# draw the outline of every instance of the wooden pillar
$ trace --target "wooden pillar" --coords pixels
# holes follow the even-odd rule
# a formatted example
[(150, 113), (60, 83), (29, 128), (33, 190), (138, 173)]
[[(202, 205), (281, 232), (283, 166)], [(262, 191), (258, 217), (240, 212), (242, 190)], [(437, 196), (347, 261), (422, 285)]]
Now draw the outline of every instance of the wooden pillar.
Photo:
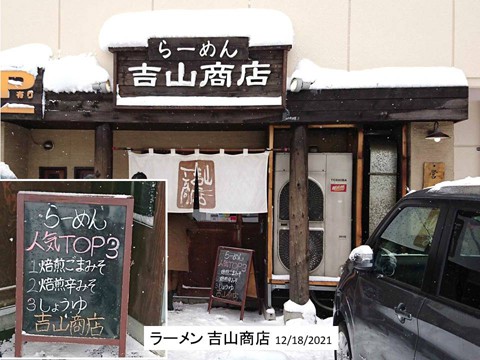
[(290, 277), (289, 294), (290, 300), (298, 304), (303, 305), (309, 301), (309, 274), (308, 251), (308, 238), (309, 234), (308, 221), (308, 161), (307, 138), (307, 127), (304, 125), (292, 126), (292, 133), (290, 157), (290, 174), (289, 197), (289, 216), (290, 220), (289, 241)]
[(95, 160), (94, 158), (95, 175), (97, 178), (110, 179), (113, 177), (113, 132), (110, 124), (101, 124), (96, 126), (95, 133)]
[[(267, 283), (270, 284), (271, 282), (273, 270), (273, 256), (272, 252), (273, 248), (273, 209), (273, 196), (274, 158), (274, 153), (271, 149), (269, 156), (268, 179), (268, 205), (267, 234)], [(271, 124), (269, 127), (269, 148), (272, 149), (274, 148), (274, 128)], [(267, 293), (266, 299), (269, 298)], [(266, 286), (267, 292), (268, 290), (268, 286)]]
[(407, 193), (408, 181), (407, 183), (408, 173), (408, 151), (407, 146), (408, 138), (407, 127), (407, 123), (402, 125), (401, 148), (401, 197), (405, 196)]
[(364, 132), (363, 128), (358, 128), (357, 147), (357, 153), (356, 176), (356, 190), (355, 195), (356, 199), (355, 220), (356, 227), (355, 232), (355, 247), (362, 245), (362, 214), (363, 216), (362, 208), (363, 202), (362, 204), (363, 182), (364, 160), (363, 150), (364, 148)]

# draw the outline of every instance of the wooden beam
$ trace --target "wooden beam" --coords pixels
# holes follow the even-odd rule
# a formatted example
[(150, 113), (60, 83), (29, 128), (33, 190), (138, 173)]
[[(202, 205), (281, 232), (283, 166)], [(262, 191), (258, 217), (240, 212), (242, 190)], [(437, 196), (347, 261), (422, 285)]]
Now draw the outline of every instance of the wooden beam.
[[(273, 230), (274, 226), (273, 211), (273, 188), (274, 166), (274, 155), (273, 151), (269, 154), (268, 177), (268, 200), (267, 233), (267, 283), (271, 283), (270, 282), (272, 278), (273, 268)], [(269, 125), (269, 148), (272, 149), (274, 148), (274, 127)]]
[(320, 125), (312, 124), (307, 126), (310, 129), (338, 129), (353, 128), (357, 127), (357, 125), (351, 124), (322, 124)]
[[(307, 129), (338, 129), (351, 128), (355, 128), (359, 125), (351, 124), (309, 124)], [(274, 129), (288, 129), (292, 126), (288, 125), (272, 125)]]
[(361, 127), (358, 131), (357, 142), (357, 150), (356, 173), (356, 189), (355, 194), (356, 198), (355, 221), (356, 226), (355, 235), (355, 247), (361, 246), (362, 242), (362, 204), (363, 182), (364, 161), (363, 157), (364, 141), (364, 131)]
[(156, 286), (159, 311), (158, 325), (162, 325), (162, 320), (164, 309), (164, 302), (163, 304), (164, 297), (166, 265), (165, 261), (166, 257), (166, 224), (166, 182), (157, 182), (157, 188), (155, 212), (154, 221), (155, 221), (154, 228), (156, 233), (157, 233), (155, 241), (156, 245), (151, 245), (155, 250), (154, 254), (156, 255), (151, 264), (153, 263), (152, 267), (154, 268), (153, 272), (157, 274), (158, 278)]
[(292, 121), (284, 121), (284, 123), (298, 123), (299, 121), (303, 123), (333, 123), (337, 124), (348, 123), (358, 123), (377, 122), (381, 123), (392, 122), (405, 122), (436, 121), (460, 121), (468, 118), (468, 110), (466, 107), (455, 109), (434, 109), (414, 110), (396, 109), (388, 111), (384, 110), (370, 110), (354, 111), (350, 110), (314, 111), (307, 110), (303, 111), (292, 111), (291, 116), (299, 119)]
[[(309, 281), (310, 286), (327, 286), (336, 287), (338, 284), (338, 282), (336, 281)], [(272, 279), (271, 282), (272, 284), (281, 285), (285, 285), (289, 283), (289, 280), (282, 280)]]
[(46, 98), (44, 119), (34, 118), (19, 114), (5, 114), (1, 120), (33, 128), (94, 128), (96, 123), (109, 123), (121, 129), (139, 129), (143, 126), (154, 126), (197, 125), (222, 126), (230, 125), (255, 126), (274, 124), (285, 126), (301, 122), (319, 125), (348, 125), (372, 122), (383, 123), (387, 122), (452, 121), (460, 121), (468, 118), (468, 87), (411, 88), (353, 89), (311, 90), (297, 93), (287, 92), (287, 103), (292, 119), (287, 121), (282, 120), (283, 109), (267, 109), (263, 107), (244, 107), (207, 109), (203, 108), (188, 110), (177, 108), (134, 110), (123, 109), (119, 110), (114, 108), (114, 94), (79, 93), (71, 94), (46, 92)]
[(402, 126), (401, 145), (401, 195), (402, 197), (406, 195), (407, 194), (407, 190), (408, 168), (408, 150), (407, 145), (408, 141), (407, 134), (407, 124), (403, 124)]
[(402, 111), (417, 110), (424, 110), (428, 109), (432, 110), (449, 109), (461, 109), (468, 106), (468, 100), (464, 98), (439, 98), (427, 99), (419, 98), (395, 99), (383, 98), (381, 99), (365, 99), (343, 100), (324, 100), (289, 102), (288, 109), (293, 113), (300, 111), (340, 111), (344, 110), (355, 111), (373, 111), (377, 110), (390, 111), (404, 110)]
[(468, 86), (462, 86), (460, 87), (432, 87), (410, 88), (374, 88), (352, 89), (327, 89), (302, 91), (297, 93), (291, 92), (287, 92), (287, 103), (294, 101), (328, 100), (369, 99), (400, 99), (421, 98), (425, 99), (440, 98), (468, 98)]
[(97, 178), (110, 179), (113, 177), (113, 134), (112, 129), (110, 124), (101, 124), (96, 126), (95, 133), (95, 161), (94, 159), (95, 174)]
[(287, 92), (287, 107), (295, 121), (318, 123), (349, 123), (372, 122), (407, 121), (421, 121), (444, 120), (460, 121), (468, 118), (468, 87), (439, 87), (435, 88), (392, 88), (313, 90), (296, 93)]
[(307, 128), (305, 124), (292, 127), (292, 136), (290, 158), (289, 208), (289, 241), (290, 277), (289, 296), (292, 301), (298, 304), (303, 305), (309, 301), (309, 276), (308, 241), (309, 234), (308, 221), (308, 167)]

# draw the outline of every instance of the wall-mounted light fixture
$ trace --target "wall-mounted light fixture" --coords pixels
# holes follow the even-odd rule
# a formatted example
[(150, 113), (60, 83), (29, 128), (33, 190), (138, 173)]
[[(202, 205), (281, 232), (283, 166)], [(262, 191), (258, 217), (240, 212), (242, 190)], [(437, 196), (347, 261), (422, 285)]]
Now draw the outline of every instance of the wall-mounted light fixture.
[(49, 151), (47, 150), (52, 150), (54, 147), (54, 143), (52, 141), (48, 140), (44, 142), (42, 146), (43, 146), (44, 150)]
[(293, 92), (298, 92), (302, 90), (306, 90), (309, 89), (312, 83), (313, 82), (308, 82), (303, 80), (300, 78), (293, 78), (290, 83), (290, 91)]
[(450, 138), (450, 136), (442, 132), (438, 129), (439, 125), (440, 124), (436, 121), (434, 124), (434, 129), (428, 133), (428, 134), (425, 138), (425, 139), (432, 140), (436, 142), (439, 142), (444, 139)]
[(106, 93), (110, 93), (111, 91), (111, 87), (110, 82), (108, 79), (107, 81), (93, 84), (92, 87), (95, 92)]

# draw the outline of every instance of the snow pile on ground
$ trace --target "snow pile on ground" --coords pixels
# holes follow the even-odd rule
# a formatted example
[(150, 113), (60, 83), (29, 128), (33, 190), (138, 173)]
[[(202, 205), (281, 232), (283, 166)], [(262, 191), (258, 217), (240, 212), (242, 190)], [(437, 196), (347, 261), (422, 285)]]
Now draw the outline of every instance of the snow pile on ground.
[(307, 325), (315, 325), (317, 317), (316, 316), (316, 311), (315, 306), (310, 299), (305, 305), (300, 305), (290, 300), (288, 300), (284, 305), (284, 312), (297, 313), (301, 314), (302, 318), (292, 319), (286, 321), (286, 325), (295, 326), (301, 326), (302, 324)]
[(167, 10), (125, 13), (112, 16), (104, 24), (100, 32), (99, 39), (100, 47), (107, 52), (109, 47), (146, 47), (149, 38), (190, 37), (249, 37), (249, 46), (288, 45), (293, 45), (293, 26), (288, 16), (278, 10), (260, 9), (234, 9), (222, 10)]
[[(54, 343), (28, 342), (23, 345), (22, 353), (23, 358), (71, 358), (75, 359), (96, 357), (109, 358), (118, 358), (118, 346), (96, 345), (76, 344)], [(149, 351), (145, 350), (141, 344), (129, 336), (127, 336), (126, 349), (126, 358), (140, 358), (159, 359), (161, 357)], [(15, 335), (11, 339), (0, 342), (0, 357), (7, 358), (14, 357), (14, 353)]]
[(277, 351), (246, 351), (241, 353), (235, 352), (237, 353), (231, 353), (227, 360), (289, 360), (289, 357), (285, 354), (281, 352)]
[(355, 71), (350, 71), (334, 69), (329, 69), (320, 67), (308, 59), (302, 59), (298, 64), (291, 78), (301, 80), (305, 83), (310, 83), (309, 89), (315, 90), (326, 89), (347, 89), (370, 88), (390, 88), (435, 87), (468, 86), (468, 82), (462, 70), (456, 68), (446, 67), (389, 67)]
[(68, 93), (81, 92), (94, 92), (98, 90), (95, 86), (105, 82), (109, 80), (109, 75), (107, 71), (99, 65), (95, 57), (91, 54), (83, 54), (76, 56), (68, 56), (58, 59), (52, 60), (46, 65), (43, 82), (45, 91), (52, 91), (57, 93), (64, 92)]
[[(208, 304), (204, 303), (200, 304), (192, 304), (174, 303), (174, 307), (175, 311), (169, 311), (167, 317), (168, 321), (168, 325), (175, 326), (243, 326), (247, 327), (258, 326), (285, 326), (283, 316), (279, 316), (273, 321), (265, 320), (263, 315), (259, 315), (257, 310), (251, 311), (245, 311), (243, 321), (239, 320), (240, 316), (240, 312), (238, 307), (229, 308), (219, 307), (213, 307), (209, 315), (208, 310)], [(195, 360), (292, 360), (333, 360), (334, 356), (333, 351), (235, 351), (199, 351), (195, 353)], [(187, 351), (169, 351), (167, 355), (169, 360), (182, 360), (192, 358), (192, 354)], [(324, 319), (316, 318), (317, 326), (333, 326), (333, 318)], [(289, 324), (292, 320), (286, 323), (292, 326), (295, 322)]]
[(5, 50), (0, 52), (0, 70), (11, 70), (24, 71), (36, 76), (38, 72), (38, 68), (44, 68), (49, 61), (52, 55), (52, 51), (49, 46), (42, 44), (35, 43), (33, 44), (28, 44)]
[(58, 93), (64, 92), (69, 93), (78, 92), (97, 92), (99, 84), (107, 82), (110, 78), (108, 72), (99, 65), (95, 57), (91, 54), (82, 54), (75, 56), (68, 56), (58, 59), (52, 59), (52, 51), (47, 45), (39, 44), (27, 44), (0, 52), (0, 70), (10, 70), (25, 71), (37, 76), (38, 72), (38, 68), (44, 68), (43, 86), (45, 91), (52, 91)]
[(17, 178), (15, 174), (11, 171), (10, 167), (5, 163), (4, 162), (0, 162), (0, 179), (15, 179)]

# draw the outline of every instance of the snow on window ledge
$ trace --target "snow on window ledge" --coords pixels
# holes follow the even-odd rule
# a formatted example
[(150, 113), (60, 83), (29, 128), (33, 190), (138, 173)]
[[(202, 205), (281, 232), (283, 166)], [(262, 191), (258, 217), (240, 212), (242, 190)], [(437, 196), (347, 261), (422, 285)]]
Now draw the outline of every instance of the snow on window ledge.
[(154, 217), (150, 216), (141, 215), (137, 213), (134, 213), (133, 216), (134, 221), (146, 226), (153, 228), (154, 224)]

